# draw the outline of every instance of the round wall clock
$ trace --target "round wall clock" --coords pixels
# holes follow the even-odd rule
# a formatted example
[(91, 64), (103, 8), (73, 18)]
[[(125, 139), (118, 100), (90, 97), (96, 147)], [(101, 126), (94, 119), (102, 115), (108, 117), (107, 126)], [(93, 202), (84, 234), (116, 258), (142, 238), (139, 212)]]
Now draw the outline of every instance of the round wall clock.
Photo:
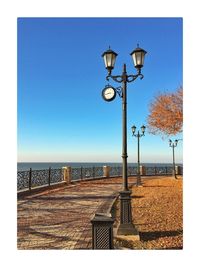
[(116, 92), (115, 88), (109, 85), (105, 87), (102, 91), (102, 96), (105, 101), (110, 101), (114, 100), (116, 96)]

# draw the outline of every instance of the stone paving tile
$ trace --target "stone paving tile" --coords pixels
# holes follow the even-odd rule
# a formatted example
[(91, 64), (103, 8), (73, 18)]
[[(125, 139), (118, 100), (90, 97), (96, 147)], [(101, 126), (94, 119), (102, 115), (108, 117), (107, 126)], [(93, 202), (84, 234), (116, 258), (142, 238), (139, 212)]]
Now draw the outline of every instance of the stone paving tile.
[(18, 249), (91, 249), (92, 245), (92, 227), (90, 221), (96, 211), (106, 210), (121, 189), (122, 185), (122, 178), (110, 178), (108, 179), (103, 179), (77, 183), (71, 186), (66, 186), (61, 189), (50, 192), (38, 193), (18, 200), (18, 216), (17, 220), (18, 226)]

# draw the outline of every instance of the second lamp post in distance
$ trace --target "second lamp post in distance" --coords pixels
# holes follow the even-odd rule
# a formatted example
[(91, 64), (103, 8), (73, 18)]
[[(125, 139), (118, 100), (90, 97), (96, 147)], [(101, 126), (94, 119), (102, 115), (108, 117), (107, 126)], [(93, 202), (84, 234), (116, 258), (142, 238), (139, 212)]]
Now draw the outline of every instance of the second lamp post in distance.
[(132, 131), (132, 135), (136, 137), (137, 137), (137, 144), (138, 148), (137, 150), (138, 154), (137, 159), (137, 181), (136, 185), (138, 186), (142, 186), (141, 180), (140, 167), (140, 139), (143, 135), (144, 137), (146, 127), (144, 126), (145, 125), (141, 126), (141, 132), (143, 133), (140, 133), (138, 129), (137, 134), (136, 131), (136, 126), (134, 125), (131, 127)]
[(178, 141), (182, 139), (176, 139), (173, 143), (171, 139), (169, 139), (169, 145), (172, 149), (173, 159), (173, 173), (172, 173), (175, 179), (177, 179), (176, 173), (175, 162), (175, 151), (174, 150), (176, 146), (177, 148)]

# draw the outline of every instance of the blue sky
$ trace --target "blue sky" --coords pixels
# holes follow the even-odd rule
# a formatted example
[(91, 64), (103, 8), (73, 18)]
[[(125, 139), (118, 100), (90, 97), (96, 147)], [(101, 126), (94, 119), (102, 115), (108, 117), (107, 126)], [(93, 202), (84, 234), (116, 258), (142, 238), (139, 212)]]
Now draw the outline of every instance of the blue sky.
[[(138, 44), (147, 51), (143, 71), (144, 79), (128, 84), (128, 162), (137, 162), (137, 140), (131, 136), (131, 127), (134, 123), (138, 127), (146, 123), (150, 102), (158, 92), (167, 91), (175, 91), (182, 83), (182, 18), (176, 18), (56, 18), (18, 18), (18, 161), (66, 161), (121, 162), (121, 141), (122, 137), (121, 122), (121, 100), (118, 96), (114, 101), (107, 103), (101, 98), (101, 91), (107, 83), (105, 78), (107, 74), (101, 54), (110, 46), (118, 55), (113, 73), (117, 75), (121, 74), (123, 62), (127, 64), (128, 75), (136, 73), (130, 54)], [(154, 136), (147, 133), (141, 140), (141, 162), (171, 162), (172, 152), (168, 145), (168, 139), (163, 139), (159, 136)], [(182, 162), (182, 145), (181, 141), (176, 149), (176, 158), (178, 162)], [(120, 86), (116, 82), (109, 81), (114, 86)], [(170, 138), (182, 138), (182, 134)]]

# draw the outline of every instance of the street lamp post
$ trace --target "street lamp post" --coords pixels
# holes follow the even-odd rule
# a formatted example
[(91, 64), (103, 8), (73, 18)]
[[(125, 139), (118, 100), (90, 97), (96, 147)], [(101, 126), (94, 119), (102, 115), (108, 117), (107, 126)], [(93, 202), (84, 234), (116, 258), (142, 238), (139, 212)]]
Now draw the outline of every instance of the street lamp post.
[(123, 65), (123, 70), (121, 75), (112, 76), (112, 72), (116, 60), (117, 54), (109, 48), (107, 51), (102, 54), (103, 59), (104, 57), (105, 66), (108, 71), (108, 75), (106, 77), (107, 82), (111, 79), (118, 83), (120, 83), (123, 85), (121, 87), (115, 88), (109, 85), (104, 88), (102, 92), (102, 97), (107, 101), (111, 101), (115, 98), (117, 93), (122, 99), (122, 170), (123, 188), (120, 194), (120, 224), (117, 233), (120, 235), (138, 235), (138, 233), (134, 226), (132, 222), (131, 205), (131, 191), (129, 191), (128, 186), (127, 163), (127, 156), (128, 158), (127, 151), (127, 83), (134, 82), (132, 81), (136, 80), (139, 76), (142, 80), (143, 76), (141, 73), (141, 68), (143, 67), (146, 51), (138, 47), (130, 54), (132, 56), (134, 63), (135, 67), (137, 70), (137, 74), (133, 75), (127, 75), (126, 68), (126, 64)]
[(177, 179), (176, 175), (175, 162), (175, 153), (174, 149), (177, 145), (179, 140), (176, 139), (173, 143), (171, 139), (169, 139), (169, 145), (172, 149), (173, 155), (173, 175), (175, 179)]
[(141, 126), (141, 131), (142, 133), (139, 132), (139, 129), (137, 133), (135, 133), (136, 129), (136, 126), (134, 125), (130, 128), (132, 128), (132, 135), (136, 137), (137, 137), (138, 152), (137, 163), (137, 186), (142, 186), (141, 180), (140, 167), (140, 139), (143, 135), (144, 136), (145, 131), (146, 127), (144, 126), (145, 125)]

